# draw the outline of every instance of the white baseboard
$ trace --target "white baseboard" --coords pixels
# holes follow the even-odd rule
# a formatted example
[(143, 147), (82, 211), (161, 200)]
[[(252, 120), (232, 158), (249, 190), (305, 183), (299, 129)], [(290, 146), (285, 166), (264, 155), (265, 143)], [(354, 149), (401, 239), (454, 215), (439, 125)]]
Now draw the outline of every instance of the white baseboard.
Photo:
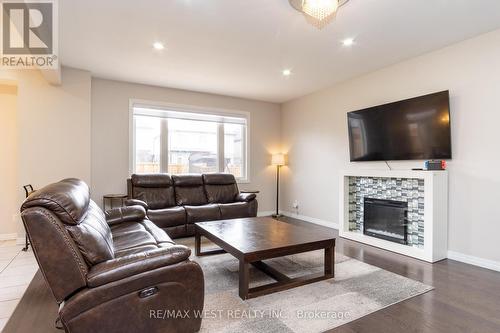
[(276, 211), (259, 211), (257, 214), (258, 217), (270, 216), (276, 213), (274, 212)]
[(331, 228), (339, 230), (339, 226), (338, 223), (330, 221), (323, 220), (303, 215), (297, 214), (291, 212), (285, 211), (280, 211), (280, 214), (282, 214), (288, 217), (290, 217), (306, 221), (312, 223)]
[(11, 233), (9, 234), (0, 234), (0, 241), (12, 240), (16, 240), (17, 238), (17, 233)]
[(449, 259), (480, 267), (500, 272), (500, 262), (495, 261), (478, 257), (472, 256), (457, 252), (453, 251), (448, 251), (447, 255)]

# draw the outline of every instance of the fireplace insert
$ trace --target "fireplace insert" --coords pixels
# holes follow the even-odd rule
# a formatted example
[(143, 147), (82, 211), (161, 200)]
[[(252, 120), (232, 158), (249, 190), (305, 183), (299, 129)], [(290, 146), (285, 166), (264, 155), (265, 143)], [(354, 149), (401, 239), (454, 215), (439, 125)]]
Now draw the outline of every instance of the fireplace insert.
[(370, 198), (364, 198), (364, 211), (363, 234), (402, 244), (408, 244), (408, 236), (407, 232), (408, 226), (408, 203), (403, 201), (385, 200)]

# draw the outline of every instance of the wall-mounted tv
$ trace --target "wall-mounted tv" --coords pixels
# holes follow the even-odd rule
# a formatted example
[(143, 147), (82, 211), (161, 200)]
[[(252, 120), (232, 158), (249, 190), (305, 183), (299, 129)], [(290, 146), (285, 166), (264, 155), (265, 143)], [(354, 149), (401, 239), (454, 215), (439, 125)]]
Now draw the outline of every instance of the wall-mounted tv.
[(450, 120), (449, 91), (444, 91), (436, 93), (360, 110), (348, 113), (348, 122), (350, 157), (350, 161), (375, 161), (448, 159), (452, 159)]

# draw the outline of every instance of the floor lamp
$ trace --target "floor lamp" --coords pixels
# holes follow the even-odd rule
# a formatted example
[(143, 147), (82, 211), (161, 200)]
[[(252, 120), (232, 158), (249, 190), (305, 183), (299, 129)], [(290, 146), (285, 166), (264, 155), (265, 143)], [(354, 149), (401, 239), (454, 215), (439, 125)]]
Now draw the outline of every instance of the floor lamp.
[(280, 217), (279, 210), (279, 190), (280, 172), (280, 168), (285, 165), (285, 158), (284, 154), (273, 154), (272, 157), (272, 162), (271, 164), (277, 168), (277, 175), (276, 180), (277, 178), (276, 189), (276, 213), (272, 215), (275, 218)]

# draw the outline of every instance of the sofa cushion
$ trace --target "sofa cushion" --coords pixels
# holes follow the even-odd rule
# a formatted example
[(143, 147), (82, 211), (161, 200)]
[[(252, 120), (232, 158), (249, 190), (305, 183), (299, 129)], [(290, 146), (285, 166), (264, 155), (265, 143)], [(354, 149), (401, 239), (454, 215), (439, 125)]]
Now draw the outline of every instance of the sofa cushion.
[(149, 219), (155, 223), (158, 227), (163, 228), (174, 226), (183, 225), (186, 223), (186, 215), (184, 207), (178, 206), (170, 208), (156, 210), (150, 209), (147, 213)]
[(101, 262), (114, 258), (114, 245), (111, 230), (106, 221), (105, 216), (101, 209), (91, 200), (90, 201), (88, 211), (84, 220), (82, 220), (79, 224), (66, 226), (69, 233), (78, 247), (83, 257), (88, 265), (92, 266)]
[(142, 253), (154, 250), (158, 248), (158, 246), (157, 245), (153, 245), (149, 244), (151, 245), (144, 245), (131, 248), (126, 248), (122, 250), (118, 251), (115, 251), (115, 258), (118, 258), (126, 256), (131, 254), (135, 254)]
[(204, 174), (203, 179), (208, 200), (211, 203), (228, 203), (235, 202), (235, 199), (239, 192), (234, 176), (231, 174)]
[(236, 202), (238, 203), (219, 204), (219, 207), (221, 211), (221, 218), (224, 219), (230, 219), (243, 218), (247, 217), (252, 216), (251, 205), (247, 202)]
[(64, 223), (68, 225), (76, 225), (82, 222), (86, 216), (90, 201), (90, 190), (86, 183), (79, 179), (69, 178), (56, 183), (51, 184), (39, 190), (32, 193), (22, 204), (21, 211), (31, 207), (43, 207), (49, 210), (53, 213)]
[(132, 198), (135, 199), (141, 200), (147, 203), (148, 207), (152, 209), (160, 209), (175, 206), (175, 197), (172, 178), (167, 174), (146, 174), (142, 175), (134, 174), (131, 176), (132, 190)]
[(113, 234), (113, 238), (115, 249), (118, 252), (127, 249), (148, 245), (157, 246), (157, 243), (153, 236), (142, 228), (139, 230), (134, 232), (126, 233), (121, 233)]
[(95, 266), (91, 270), (88, 275), (88, 283), (89, 287), (97, 287), (111, 282), (116, 281), (145, 272), (184, 261), (189, 258), (191, 251), (188, 247), (181, 245), (170, 245), (170, 246), (150, 250), (139, 253), (130, 253), (125, 256), (120, 257)]
[(175, 244), (174, 243), (169, 235), (162, 230), (162, 229), (158, 227), (152, 222), (148, 220), (144, 220), (141, 224), (144, 228), (155, 240), (158, 246), (160, 247), (167, 243), (171, 244)]
[(133, 222), (127, 222), (118, 224), (115, 225), (111, 225), (111, 228), (112, 236), (115, 237), (120, 234), (122, 234), (136, 232), (143, 230), (143, 226), (139, 223)]
[(172, 178), (174, 183), (175, 189), (175, 194), (176, 204), (179, 206), (190, 205), (194, 206), (207, 204), (208, 202), (205, 192), (201, 175), (173, 175)]
[(187, 223), (190, 224), (207, 221), (217, 220), (221, 219), (221, 215), (219, 207), (217, 204), (208, 204), (201, 206), (185, 206), (187, 218)]
[(123, 255), (123, 251), (136, 248), (151, 247), (159, 247), (164, 243), (174, 244), (174, 243), (168, 235), (149, 220), (144, 220), (141, 222), (126, 222), (113, 226), (111, 230), (113, 237), (115, 253), (119, 253), (119, 255)]

